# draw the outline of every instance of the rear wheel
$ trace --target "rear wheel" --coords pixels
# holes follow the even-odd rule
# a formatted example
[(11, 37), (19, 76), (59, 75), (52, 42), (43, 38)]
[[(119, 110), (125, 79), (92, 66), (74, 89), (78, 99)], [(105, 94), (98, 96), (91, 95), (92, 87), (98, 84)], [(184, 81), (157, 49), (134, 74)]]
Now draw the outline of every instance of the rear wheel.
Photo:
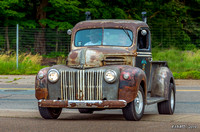
[(173, 114), (175, 110), (175, 94), (174, 87), (173, 83), (170, 83), (168, 96), (168, 100), (161, 102), (157, 104), (158, 108), (159, 115), (160, 114)]
[(38, 106), (39, 111), (41, 116), (45, 119), (57, 119), (60, 115), (62, 111), (62, 108), (54, 108), (42, 107)]
[(137, 96), (134, 101), (131, 102), (127, 104), (127, 106), (122, 109), (123, 113), (123, 117), (124, 116), (126, 120), (137, 121), (138, 121), (142, 118), (144, 111), (144, 93), (142, 88), (140, 85), (139, 92), (138, 90)]
[(85, 113), (92, 114), (94, 111), (92, 109), (80, 108), (78, 109), (80, 113)]

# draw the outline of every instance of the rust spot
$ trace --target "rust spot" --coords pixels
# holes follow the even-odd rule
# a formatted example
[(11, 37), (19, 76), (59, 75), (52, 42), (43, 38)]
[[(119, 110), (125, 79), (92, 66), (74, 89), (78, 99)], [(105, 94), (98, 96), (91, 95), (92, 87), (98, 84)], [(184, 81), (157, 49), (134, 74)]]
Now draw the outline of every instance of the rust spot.
[(44, 68), (39, 71), (39, 74), (41, 71), (44, 75), (43, 79), (39, 79), (37, 75), (36, 74), (35, 81), (35, 96), (38, 100), (43, 99), (47, 99), (48, 95), (47, 84), (47, 73), (49, 69), (49, 67), (45, 68)]
[[(100, 103), (94, 103), (90, 102), (84, 103), (84, 102), (83, 100), (81, 105), (80, 103), (81, 102), (74, 103), (70, 103), (70, 105), (68, 101), (60, 100), (55, 100), (57, 101), (51, 100), (40, 100), (38, 103), (39, 106), (44, 107), (49, 107), (64, 108), (82, 108), (82, 106), (89, 108), (122, 108), (126, 106), (127, 104), (126, 102), (121, 100), (122, 101), (118, 100), (111, 100), (103, 101)], [(79, 103), (80, 105), (78, 105)]]
[(76, 103), (72, 103), (70, 104), (71, 108), (74, 108), (76, 105)]
[(78, 53), (76, 52), (72, 52), (72, 53), (69, 57), (72, 59), (76, 59), (78, 55)]
[(109, 101), (104, 101), (100, 104), (96, 103), (92, 105), (96, 106), (98, 108), (121, 108), (126, 106), (126, 103), (125, 102), (117, 101), (111, 101), (107, 100)]
[[(121, 68), (120, 82), (119, 89), (119, 99), (122, 99), (127, 101), (127, 103), (131, 102), (132, 101), (136, 98), (140, 83), (142, 80), (146, 80), (145, 77), (146, 77), (144, 72), (141, 69), (129, 66), (119, 66), (119, 68)], [(123, 77), (124, 72), (125, 73), (129, 73), (129, 77), (126, 81)], [(146, 90), (146, 87), (145, 88)]]
[(122, 88), (124, 89), (119, 89), (119, 97), (120, 99), (124, 99), (128, 102), (130, 102), (134, 100), (136, 98), (137, 94), (137, 88), (135, 87), (127, 87), (129, 86)]
[(35, 88), (35, 96), (38, 100), (43, 99), (47, 99), (48, 93), (48, 92), (47, 88)]
[(67, 108), (68, 104), (68, 102), (67, 101), (55, 100), (57, 101), (49, 100), (42, 100), (38, 102), (38, 105), (42, 107), (48, 107), (61, 108)]
[(95, 61), (96, 57), (97, 56), (91, 56), (91, 62)]
[(76, 61), (72, 60), (71, 62), (72, 64), (76, 64)]
[[(122, 49), (114, 47), (110, 48), (112, 47), (87, 47), (87, 51), (84, 53), (85, 59), (84, 57), (85, 61), (84, 67), (86, 68), (93, 67), (97, 67), (105, 65), (131, 65), (133, 60), (133, 58), (135, 55), (135, 53), (128, 51), (122, 48)], [(69, 55), (68, 62), (68, 66), (71, 67), (77, 66), (81, 64), (80, 63), (79, 55), (81, 52), (83, 48), (82, 49), (80, 48), (81, 49), (72, 50), (70, 54)]]

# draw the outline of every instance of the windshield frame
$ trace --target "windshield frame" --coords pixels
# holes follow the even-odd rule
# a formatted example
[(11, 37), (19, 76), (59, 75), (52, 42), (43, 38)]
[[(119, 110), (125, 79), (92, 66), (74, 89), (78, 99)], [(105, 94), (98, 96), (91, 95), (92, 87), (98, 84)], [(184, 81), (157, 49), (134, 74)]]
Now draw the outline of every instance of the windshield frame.
[[(134, 43), (134, 33), (131, 29), (123, 28), (125, 27), (115, 28), (110, 27), (112, 28), (106, 27), (107, 28), (101, 27), (97, 28), (88, 28), (77, 30), (74, 36), (74, 41), (73, 45), (78, 48), (79, 47), (85, 47), (102, 46), (119, 47), (131, 47)], [(81, 41), (78, 42), (77, 33), (79, 33), (83, 31), (88, 31), (86, 30), (91, 31), (96, 29), (97, 30), (101, 30), (101, 37), (99, 41), (102, 41), (96, 45), (87, 45), (85, 46), (86, 43), (82, 44), (82, 42)], [(130, 42), (126, 42), (126, 44), (125, 45), (119, 44), (121, 43), (117, 40), (120, 40), (120, 37), (117, 37), (116, 39), (116, 36), (115, 37), (115, 39), (109, 44), (107, 43), (106, 45), (105, 40), (105, 35), (107, 32), (107, 30), (111, 30), (109, 31), (114, 32), (114, 30), (118, 32), (123, 32), (126, 38), (125, 40)], [(120, 35), (116, 33), (115, 35), (118, 35)], [(83, 37), (84, 39), (87, 37)], [(79, 44), (78, 44), (79, 42), (81, 43)], [(112, 33), (111, 35), (113, 35)], [(117, 43), (118, 41), (118, 45)]]

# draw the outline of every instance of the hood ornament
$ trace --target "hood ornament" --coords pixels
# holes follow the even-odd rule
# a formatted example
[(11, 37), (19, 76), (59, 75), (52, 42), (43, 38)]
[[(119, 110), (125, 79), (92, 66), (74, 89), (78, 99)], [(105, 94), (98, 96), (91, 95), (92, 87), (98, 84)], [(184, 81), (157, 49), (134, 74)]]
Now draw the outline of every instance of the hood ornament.
[(81, 50), (80, 55), (80, 68), (83, 69), (84, 69), (85, 61), (86, 50), (88, 49), (85, 48)]

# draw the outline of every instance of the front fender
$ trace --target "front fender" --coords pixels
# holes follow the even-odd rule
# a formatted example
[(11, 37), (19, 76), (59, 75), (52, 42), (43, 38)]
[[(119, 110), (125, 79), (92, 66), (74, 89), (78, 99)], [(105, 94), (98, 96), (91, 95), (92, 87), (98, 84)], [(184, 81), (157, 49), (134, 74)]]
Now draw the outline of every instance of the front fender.
[[(126, 100), (127, 103), (131, 102), (136, 98), (138, 90), (139, 90), (139, 86), (142, 84), (144, 85), (142, 85), (145, 95), (145, 101), (146, 99), (146, 94), (147, 96), (146, 90), (147, 92), (146, 88), (147, 90), (146, 81), (146, 76), (143, 70), (139, 68), (130, 66), (123, 66), (125, 67), (121, 67), (120, 81), (119, 88), (119, 99), (122, 100)], [(123, 75), (128, 73), (129, 77), (128, 79), (124, 79)]]
[[(38, 100), (43, 99), (49, 99), (50, 93), (52, 92), (48, 89), (49, 87), (49, 86), (47, 78), (48, 71), (53, 68), (56, 69), (62, 69), (67, 67), (63, 65), (55, 65), (51, 67), (47, 67), (40, 70), (36, 76), (35, 81), (35, 96)], [(39, 73), (41, 73), (45, 76), (41, 79), (39, 79), (38, 76)]]
[[(38, 100), (43, 99), (47, 99), (48, 95), (47, 82), (47, 75), (48, 71), (50, 68), (51, 67), (48, 67), (41, 69), (38, 73), (35, 78), (35, 96)], [(41, 73), (45, 76), (41, 79), (39, 79), (38, 76), (39, 73)]]

